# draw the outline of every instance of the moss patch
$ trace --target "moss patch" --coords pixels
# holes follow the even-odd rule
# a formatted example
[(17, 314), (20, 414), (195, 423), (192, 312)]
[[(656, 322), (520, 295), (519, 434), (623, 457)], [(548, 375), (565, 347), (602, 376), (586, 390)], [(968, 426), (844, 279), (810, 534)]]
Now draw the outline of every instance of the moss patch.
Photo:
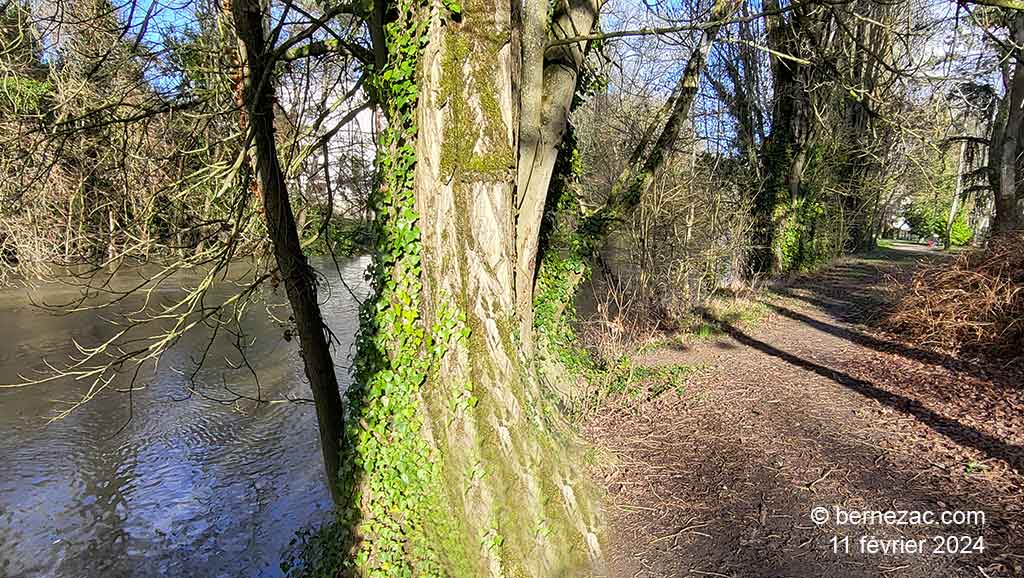
[(456, 181), (456, 186), (475, 181), (506, 181), (510, 177), (515, 160), (507, 138), (507, 128), (495, 91), (493, 75), (499, 52), (509, 42), (510, 32), (506, 28), (494, 26), (492, 11), (484, 2), (474, 1), (467, 5), (462, 24), (449, 27), (445, 40), (445, 50), (442, 61), (441, 99), (446, 105), (446, 121), (441, 153), (441, 168), (443, 176)]

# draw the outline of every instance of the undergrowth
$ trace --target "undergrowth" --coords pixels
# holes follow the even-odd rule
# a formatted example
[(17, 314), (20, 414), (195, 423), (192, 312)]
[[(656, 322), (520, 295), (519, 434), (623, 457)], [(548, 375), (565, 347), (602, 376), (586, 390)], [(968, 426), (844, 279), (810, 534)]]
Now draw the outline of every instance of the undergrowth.
[[(687, 317), (682, 325), (682, 330), (673, 337), (678, 341), (685, 342), (689, 340), (712, 339), (724, 335), (723, 324), (730, 325), (738, 324), (753, 325), (762, 321), (770, 312), (770, 307), (764, 302), (764, 298), (755, 299), (742, 297), (712, 297), (701, 308), (701, 313), (691, 312)], [(706, 319), (709, 314), (717, 322), (711, 322)]]

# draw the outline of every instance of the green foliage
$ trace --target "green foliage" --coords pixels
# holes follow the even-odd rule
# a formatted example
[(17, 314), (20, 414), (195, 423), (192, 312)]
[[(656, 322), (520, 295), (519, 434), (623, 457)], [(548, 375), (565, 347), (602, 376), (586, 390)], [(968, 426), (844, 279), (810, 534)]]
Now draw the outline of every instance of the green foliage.
[(0, 78), (0, 109), (16, 114), (25, 115), (35, 115), (43, 112), (46, 99), (51, 95), (53, 88), (50, 82), (44, 81), (39, 81), (23, 76), (14, 75)]
[(718, 332), (716, 326), (710, 323), (704, 322), (698, 324), (692, 332), (695, 337), (702, 339), (708, 339), (715, 336)]
[(348, 529), (338, 520), (331, 520), (314, 531), (307, 530), (301, 531), (293, 538), (283, 554), (280, 566), (286, 576), (300, 576), (304, 578), (337, 578), (338, 569), (345, 567), (347, 562), (347, 553), (345, 549), (338, 546), (346, 543), (348, 539)]
[(837, 224), (834, 204), (820, 201), (812, 194), (793, 201), (788, 199), (776, 207), (774, 212), (775, 232), (773, 247), (778, 272), (808, 271), (837, 255), (842, 244)]
[[(913, 233), (920, 237), (930, 237), (934, 235), (944, 239), (946, 235), (947, 221), (949, 213), (949, 203), (935, 198), (915, 199), (905, 211), (904, 216), (910, 226)], [(968, 244), (973, 237), (974, 233), (967, 222), (967, 213), (966, 209), (961, 209), (954, 220), (949, 240), (951, 245), (960, 246)]]
[(608, 381), (608, 392), (614, 394), (624, 394), (636, 399), (643, 396), (647, 399), (653, 399), (670, 390), (674, 390), (681, 395), (687, 381), (698, 368), (687, 365), (643, 366), (635, 365), (629, 358), (624, 358), (613, 369), (611, 373), (612, 379)]
[(951, 229), (949, 243), (954, 246), (964, 246), (971, 242), (974, 236), (974, 232), (967, 223), (966, 211), (961, 211), (955, 220)]
[(943, 204), (933, 199), (923, 200), (915, 199), (905, 211), (904, 216), (915, 235), (922, 237), (928, 237), (932, 235), (937, 235), (941, 237), (945, 235), (946, 219), (949, 209), (943, 210)]
[(540, 253), (534, 299), (534, 328), (541, 345), (570, 371), (579, 376), (593, 376), (598, 367), (591, 355), (580, 346), (575, 327), (577, 321), (575, 300), (578, 289), (591, 275), (591, 256), (598, 232), (585, 227), (587, 220), (582, 217), (576, 185), (582, 170), (582, 162), (570, 129), (558, 157), (544, 212), (540, 236)]
[(966, 474), (975, 474), (983, 472), (987, 470), (988, 466), (980, 462), (971, 461), (966, 464), (964, 469)]

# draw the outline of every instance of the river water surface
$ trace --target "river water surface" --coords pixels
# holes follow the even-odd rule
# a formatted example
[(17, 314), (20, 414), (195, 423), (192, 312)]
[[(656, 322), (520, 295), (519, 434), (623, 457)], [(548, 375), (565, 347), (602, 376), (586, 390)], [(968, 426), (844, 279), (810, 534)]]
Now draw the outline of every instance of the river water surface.
[[(79, 397), (85, 385), (67, 379), (20, 389), (0, 389), (0, 576), (73, 578), (278, 576), (280, 556), (297, 531), (325, 520), (330, 504), (323, 474), (313, 405), (281, 400), (310, 397), (295, 339), (285, 341), (283, 329), (261, 307), (254, 307), (243, 322), (247, 355), (259, 379), (259, 388), (247, 370), (230, 368), (241, 359), (230, 338), (216, 340), (195, 380), (202, 395), (188, 396), (189, 376), (209, 341), (202, 332), (182, 340), (165, 357), (158, 371), (144, 374), (130, 396), (112, 391), (99, 395), (63, 419), (47, 425), (47, 419), (67, 401)], [(88, 346), (111, 334), (100, 313), (86, 312), (60, 317), (30, 304), (25, 290), (0, 290), (0, 384), (11, 384), (46, 358), (58, 363), (75, 352), (72, 339)], [(366, 294), (363, 279), (366, 259), (342, 261), (339, 269), (328, 261), (317, 263), (332, 287), (321, 299), (325, 318), (341, 343), (334, 348), (339, 377), (347, 384), (352, 340), (358, 323), (357, 302), (339, 281), (339, 275), (358, 294)], [(49, 286), (32, 290), (33, 299), (57, 303), (74, 294), (67, 287)], [(277, 402), (234, 401), (225, 383), (235, 392)], [(127, 377), (119, 377), (111, 387), (127, 384)], [(138, 307), (127, 301), (122, 308)]]

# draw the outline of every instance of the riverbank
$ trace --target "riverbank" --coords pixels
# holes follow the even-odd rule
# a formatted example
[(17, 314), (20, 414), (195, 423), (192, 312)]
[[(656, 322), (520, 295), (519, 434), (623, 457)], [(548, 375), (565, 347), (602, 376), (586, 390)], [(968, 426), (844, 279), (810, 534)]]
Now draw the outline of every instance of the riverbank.
[[(887, 277), (909, 272), (921, 258), (938, 258), (913, 247), (897, 246), (864, 257), (844, 259), (819, 274), (798, 278), (766, 300), (771, 315), (753, 327), (707, 314), (707, 323), (718, 330), (713, 338), (670, 343), (635, 360), (644, 366), (704, 366), (684, 385), (656, 397), (606, 405), (583, 428), (602, 456), (594, 470), (595, 481), (606, 490), (608, 576), (659, 577), (835, 576), (984, 577), (1021, 575), (1024, 564), (1024, 392), (1020, 375), (993, 366), (922, 349), (871, 329), (865, 322), (887, 299)], [(848, 526), (831, 519), (819, 526), (809, 516), (815, 507), (848, 510), (962, 511), (984, 512), (985, 524)], [(927, 540), (925, 553), (860, 552), (862, 536), (906, 541), (948, 535), (983, 538), (983, 551), (940, 555)]]

